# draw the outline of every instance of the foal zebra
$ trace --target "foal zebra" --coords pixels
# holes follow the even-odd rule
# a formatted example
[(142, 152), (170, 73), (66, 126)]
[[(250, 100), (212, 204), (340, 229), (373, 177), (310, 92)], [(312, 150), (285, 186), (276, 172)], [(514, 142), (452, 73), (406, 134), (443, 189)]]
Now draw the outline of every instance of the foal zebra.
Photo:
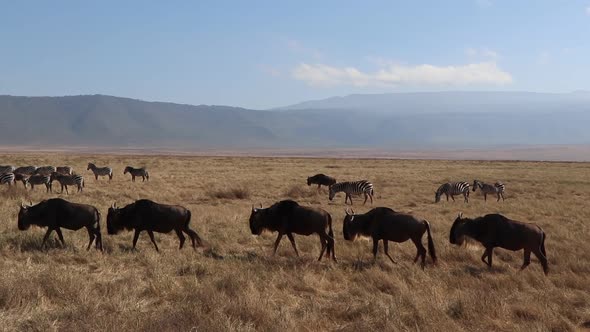
[(37, 168), (34, 174), (46, 175), (49, 176), (53, 173), (57, 171), (56, 167), (52, 166), (43, 166), (38, 168)]
[(112, 180), (113, 175), (113, 171), (112, 168), (108, 167), (98, 167), (93, 163), (88, 163), (88, 165), (87, 170), (91, 170), (94, 174), (97, 181), (99, 176), (109, 176), (109, 181)]
[(31, 176), (22, 180), (26, 188), (26, 184), (30, 184), (31, 188), (31, 190), (33, 190), (35, 185), (39, 185), (44, 184), (46, 187), (46, 192), (52, 192), (52, 184), (51, 177), (49, 176), (37, 174), (32, 176)]
[(482, 182), (478, 180), (474, 180), (473, 187), (473, 189), (474, 193), (478, 187), (484, 195), (484, 201), (487, 201), (487, 195), (490, 194), (496, 194), (497, 196), (497, 201), (498, 203), (501, 197), (504, 202), (504, 196), (505, 186), (502, 182), (497, 182), (493, 185), (485, 183)]
[(372, 205), (374, 192), (372, 183), (366, 180), (360, 180), (362, 181), (348, 182), (342, 182), (329, 186), (329, 200), (332, 201), (336, 193), (341, 192), (345, 192), (345, 204), (347, 204), (347, 200), (350, 200), (350, 204), (352, 205), (352, 199), (351, 195), (364, 194), (365, 199), (363, 205), (366, 203), (369, 197)]
[(15, 167), (10, 165), (6, 165), (4, 166), (0, 166), (0, 174), (10, 173), (14, 173), (15, 169)]
[(35, 174), (35, 172), (37, 169), (37, 167), (35, 166), (23, 166), (15, 169), (14, 172), (15, 174), (30, 175), (28, 176)]
[(438, 203), (442, 194), (445, 194), (448, 202), (450, 196), (454, 202), (455, 201), (454, 196), (462, 194), (464, 197), (464, 202), (468, 202), (469, 193), (469, 189), (470, 185), (466, 182), (450, 182), (441, 185), (435, 193), (435, 203)]
[(137, 169), (130, 166), (127, 166), (124, 171), (124, 174), (130, 173), (132, 177), (132, 181), (134, 182), (135, 181), (135, 177), (139, 177), (141, 176), (144, 182), (147, 179), (149, 182), (149, 175), (148, 171), (144, 168), (137, 168)]
[(83, 190), (84, 184), (84, 179), (82, 175), (72, 174), (74, 175), (63, 175), (56, 172), (51, 174), (50, 181), (51, 183), (56, 180), (61, 184), (61, 193), (63, 192), (64, 186), (66, 190), (66, 194), (69, 194), (67, 186), (70, 185), (76, 185), (79, 193)]
[(14, 173), (4, 173), (0, 175), (0, 185), (7, 184), (8, 184), (10, 188), (14, 182), (15, 184), (15, 177)]

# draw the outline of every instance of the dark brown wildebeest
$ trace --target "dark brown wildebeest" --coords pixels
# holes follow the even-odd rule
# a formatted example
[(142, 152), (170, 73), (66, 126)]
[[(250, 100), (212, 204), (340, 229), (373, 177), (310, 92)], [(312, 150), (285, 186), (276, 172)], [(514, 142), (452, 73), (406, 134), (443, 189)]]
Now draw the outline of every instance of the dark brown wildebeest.
[(109, 235), (116, 234), (124, 229), (135, 231), (133, 239), (133, 249), (135, 249), (137, 241), (141, 232), (145, 230), (148, 234), (157, 251), (160, 251), (155, 241), (153, 232), (164, 233), (168, 233), (174, 230), (180, 241), (179, 250), (183, 247), (185, 240), (184, 231), (191, 239), (193, 248), (203, 245), (202, 241), (196, 232), (189, 228), (189, 224), (191, 219), (191, 212), (187, 209), (178, 205), (169, 205), (161, 204), (145, 199), (141, 199), (122, 208), (117, 208), (115, 203), (108, 211), (107, 220), (107, 231)]
[(311, 186), (311, 184), (317, 184), (318, 186), (318, 191), (322, 185), (326, 186), (330, 186), (336, 183), (336, 179), (321, 173), (307, 178), (307, 182), (308, 186)]
[(252, 208), (251, 214), (249, 220), (250, 229), (252, 234), (259, 235), (265, 230), (278, 232), (278, 236), (275, 242), (273, 255), (275, 255), (279, 244), (283, 236), (287, 235), (297, 256), (299, 255), (293, 234), (310, 235), (315, 233), (319, 235), (322, 248), (318, 261), (321, 260), (325, 251), (328, 258), (332, 258), (335, 262), (336, 260), (334, 249), (335, 243), (332, 227), (332, 219), (329, 213), (321, 209), (301, 206), (296, 202), (292, 200), (284, 200), (274, 204), (268, 208)]
[(417, 248), (417, 252), (414, 263), (421, 257), (422, 269), (425, 266), (426, 250), (422, 244), (422, 237), (425, 232), (427, 233), (428, 247), (428, 251), (435, 265), (437, 260), (434, 244), (432, 239), (430, 225), (426, 220), (419, 219), (411, 215), (396, 212), (390, 208), (382, 207), (377, 207), (364, 214), (358, 214), (350, 213), (346, 209), (346, 215), (343, 222), (343, 234), (345, 240), (354, 241), (357, 236), (368, 236), (372, 238), (373, 242), (373, 253), (375, 261), (378, 250), (378, 244), (379, 240), (383, 240), (383, 244), (384, 252), (393, 263), (397, 264), (388, 253), (388, 241), (401, 243), (411, 239)]
[(32, 225), (36, 225), (40, 227), (48, 227), (47, 231), (43, 239), (42, 246), (44, 246), (52, 231), (55, 230), (63, 246), (65, 246), (65, 242), (60, 228), (72, 230), (78, 230), (85, 226), (89, 235), (89, 243), (87, 249), (88, 250), (96, 238), (96, 249), (102, 250), (102, 242), (100, 230), (100, 213), (94, 206), (69, 202), (60, 198), (52, 198), (54, 199), (45, 200), (35, 205), (26, 206), (22, 204), (18, 215), (18, 228), (22, 231), (26, 230)]
[(139, 177), (141, 176), (144, 182), (147, 179), (149, 182), (149, 175), (148, 171), (144, 168), (137, 168), (137, 169), (130, 166), (127, 166), (124, 170), (124, 174), (130, 173), (132, 177), (132, 181), (134, 182), (135, 181), (135, 177)]
[[(513, 251), (524, 249), (524, 260), (521, 270), (527, 267), (530, 263), (530, 257), (531, 251), (538, 258), (546, 275), (548, 272), (548, 267), (544, 243), (546, 238), (544, 231), (537, 225), (530, 223), (525, 223), (509, 219), (499, 214), (490, 214), (473, 219), (467, 218), (463, 218), (461, 213), (456, 219), (451, 228), (450, 233), (450, 244), (463, 245), (465, 235), (481, 243), (485, 248), (483, 255), (480, 259), (491, 268), (493, 251), (494, 247), (498, 247)], [(487, 256), (488, 260), (484, 260)]]

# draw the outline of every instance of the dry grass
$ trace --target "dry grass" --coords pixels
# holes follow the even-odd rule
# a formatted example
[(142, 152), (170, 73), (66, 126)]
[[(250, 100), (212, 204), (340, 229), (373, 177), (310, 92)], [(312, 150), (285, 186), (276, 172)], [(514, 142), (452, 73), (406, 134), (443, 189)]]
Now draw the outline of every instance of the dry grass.
[[(590, 195), (590, 164), (567, 163), (361, 160), (144, 156), (83, 156), (43, 154), (35, 155), (4, 155), (1, 164), (68, 164), (87, 177), (84, 193), (67, 195), (68, 200), (96, 205), (103, 214), (103, 234), (106, 210), (115, 200), (120, 206), (141, 198), (186, 205), (193, 213), (192, 226), (211, 246), (206, 250), (177, 249), (178, 241), (174, 234), (156, 235), (162, 253), (157, 254), (144, 233), (140, 239), (137, 252), (130, 251), (132, 233), (104, 237), (105, 253), (83, 250), (87, 240), (86, 231), (64, 231), (67, 247), (63, 250), (53, 238), (47, 250), (39, 249), (43, 230), (33, 228), (25, 233), (17, 231), (16, 220), (19, 202), (65, 195), (47, 195), (41, 187), (30, 193), (20, 187), (10, 192), (0, 187), (0, 323), (3, 330), (187, 331), (278, 330), (369, 330), (564, 331), (581, 329), (590, 325), (590, 235), (588, 199)], [(371, 263), (369, 241), (344, 242), (341, 231), (344, 209), (342, 193), (329, 203), (326, 192), (306, 185), (306, 177), (321, 171), (342, 180), (369, 179), (375, 184), (375, 204), (417, 214), (430, 221), (441, 264), (423, 270), (411, 263), (415, 250), (410, 242), (389, 247), (398, 265), (381, 256), (376, 264)], [(471, 217), (497, 211), (515, 219), (539, 223), (547, 233), (547, 249), (551, 272), (545, 277), (536, 259), (525, 272), (518, 272), (523, 254), (497, 249), (493, 269), (489, 271), (480, 260), (482, 249), (476, 244), (458, 248), (448, 244), (448, 229), (459, 210)], [(277, 257), (270, 256), (275, 234), (252, 237), (247, 225), (251, 204), (261, 202), (266, 206), (287, 196), (330, 211), (334, 219), (338, 263), (314, 261), (320, 251), (317, 237), (296, 236), (302, 257), (296, 258), (287, 240), (281, 243)], [(435, 187), (445, 180), (502, 180), (507, 186), (507, 202), (497, 203), (472, 194), (472, 203), (454, 202), (433, 204)], [(114, 167), (116, 176), (111, 183), (104, 179), (97, 181), (84, 169), (89, 161)], [(126, 164), (147, 165), (151, 181), (133, 183), (121, 173)], [(358, 214), (369, 210), (356, 198), (355, 209)]]

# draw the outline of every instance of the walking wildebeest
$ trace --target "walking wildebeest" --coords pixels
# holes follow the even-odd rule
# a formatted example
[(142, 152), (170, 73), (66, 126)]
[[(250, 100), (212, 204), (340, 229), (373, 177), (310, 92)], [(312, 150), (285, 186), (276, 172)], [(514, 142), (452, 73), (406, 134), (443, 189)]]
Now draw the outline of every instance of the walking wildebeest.
[(256, 208), (252, 207), (249, 223), (251, 233), (255, 235), (259, 235), (265, 230), (274, 231), (278, 232), (278, 236), (275, 242), (273, 255), (275, 255), (279, 244), (283, 236), (287, 235), (297, 256), (299, 255), (293, 234), (310, 235), (315, 233), (319, 235), (322, 248), (318, 261), (322, 259), (324, 252), (336, 262), (334, 249), (335, 243), (332, 227), (332, 219), (329, 213), (321, 209), (301, 206), (296, 202), (292, 200), (284, 200), (274, 204), (268, 208)]
[(148, 171), (144, 168), (134, 168), (130, 166), (127, 166), (124, 170), (124, 174), (130, 173), (132, 177), (132, 182), (135, 182), (135, 177), (139, 177), (141, 176), (143, 180), (142, 182), (146, 180), (146, 178), (149, 182), (149, 175)]
[[(530, 263), (530, 257), (531, 251), (538, 258), (543, 268), (545, 274), (548, 274), (548, 267), (544, 243), (546, 238), (544, 231), (537, 225), (530, 223), (525, 223), (509, 219), (499, 214), (489, 214), (482, 217), (478, 217), (474, 219), (466, 218), (460, 213), (453, 224), (450, 231), (450, 244), (462, 245), (464, 241), (464, 237), (467, 236), (481, 243), (485, 248), (481, 260), (491, 268), (493, 251), (494, 247), (498, 247), (513, 251), (524, 249), (524, 260), (521, 270), (527, 267)], [(488, 260), (484, 260), (487, 256)]]
[(328, 187), (336, 183), (336, 179), (321, 173), (307, 178), (307, 182), (308, 186), (311, 186), (311, 184), (317, 184), (318, 186), (318, 190), (320, 189), (321, 185), (328, 186)]
[(343, 222), (343, 233), (345, 240), (354, 241), (357, 236), (370, 236), (373, 241), (373, 250), (374, 260), (376, 260), (379, 240), (383, 240), (383, 244), (384, 252), (393, 263), (397, 264), (388, 253), (388, 241), (401, 243), (411, 239), (417, 248), (417, 252), (414, 263), (421, 257), (422, 269), (425, 266), (426, 250), (422, 244), (422, 235), (427, 232), (428, 248), (429, 253), (435, 265), (437, 260), (434, 244), (432, 239), (430, 226), (427, 220), (420, 219), (408, 214), (399, 213), (389, 208), (383, 207), (377, 207), (364, 214), (358, 214), (350, 213), (346, 209), (346, 215)]
[(102, 242), (100, 230), (100, 213), (94, 206), (69, 202), (60, 198), (53, 198), (41, 202), (35, 205), (26, 206), (22, 204), (18, 215), (18, 229), (22, 231), (26, 230), (32, 225), (36, 225), (40, 227), (48, 227), (47, 231), (43, 239), (42, 246), (44, 246), (52, 231), (55, 230), (63, 246), (65, 246), (65, 242), (60, 228), (72, 230), (78, 230), (85, 226), (89, 235), (89, 243), (87, 249), (88, 250), (96, 238), (96, 249), (102, 250)]
[(153, 232), (168, 233), (174, 230), (180, 241), (179, 250), (183, 247), (185, 240), (184, 232), (191, 238), (193, 249), (197, 245), (202, 246), (203, 244), (201, 239), (196, 232), (189, 228), (189, 224), (191, 219), (191, 211), (179, 205), (169, 205), (161, 204), (145, 199), (141, 199), (122, 208), (117, 208), (115, 203), (108, 211), (107, 220), (107, 231), (109, 235), (116, 234), (124, 229), (135, 231), (133, 239), (133, 249), (135, 249), (137, 241), (141, 232), (145, 230), (148, 234), (157, 251), (160, 251), (155, 241)]

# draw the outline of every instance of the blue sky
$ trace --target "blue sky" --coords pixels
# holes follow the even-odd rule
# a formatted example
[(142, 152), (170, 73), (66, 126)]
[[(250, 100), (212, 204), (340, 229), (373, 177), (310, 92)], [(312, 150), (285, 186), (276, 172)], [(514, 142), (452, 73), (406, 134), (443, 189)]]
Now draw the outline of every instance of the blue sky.
[(590, 0), (550, 1), (449, 0), (445, 1), (216, 1), (98, 1), (0, 1), (0, 94), (54, 96), (98, 93), (150, 100), (195, 104), (219, 104), (262, 109), (337, 95), (413, 91), (468, 90), (522, 90), (544, 92), (566, 92), (582, 89), (590, 91)]

